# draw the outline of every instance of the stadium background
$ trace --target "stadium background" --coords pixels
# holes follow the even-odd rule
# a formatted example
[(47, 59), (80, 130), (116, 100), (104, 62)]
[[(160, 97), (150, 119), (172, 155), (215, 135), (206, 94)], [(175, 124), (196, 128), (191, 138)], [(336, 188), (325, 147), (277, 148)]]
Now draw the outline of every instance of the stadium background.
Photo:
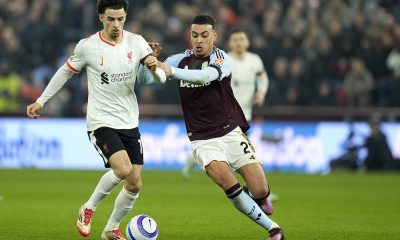
[[(369, 132), (367, 122), (373, 113), (379, 113), (394, 157), (400, 158), (400, 47), (400, 3), (395, 0), (212, 0), (172, 1), (150, 0), (135, 0), (130, 3), (125, 29), (143, 35), (146, 40), (159, 42), (164, 46), (160, 59), (190, 47), (187, 25), (193, 15), (204, 12), (212, 13), (216, 17), (219, 35), (217, 45), (226, 50), (229, 30), (237, 27), (245, 29), (250, 34), (251, 50), (262, 56), (270, 81), (270, 86), (265, 107), (255, 109), (255, 122), (250, 135), (263, 162), (274, 190), (279, 196), (276, 219), (282, 223), (291, 239), (364, 239), (398, 239), (399, 193), (400, 180), (397, 173), (366, 173), (361, 171), (348, 173), (329, 173), (329, 160), (348, 154), (348, 144), (362, 144)], [(85, 74), (74, 76), (58, 94), (46, 106), (40, 120), (28, 120), (25, 115), (26, 105), (36, 100), (58, 67), (66, 61), (78, 40), (94, 33), (101, 28), (95, 12), (95, 1), (79, 0), (0, 0), (0, 227), (0, 239), (70, 239), (77, 238), (72, 228), (76, 208), (92, 189), (102, 172), (81, 170), (102, 168), (101, 160), (87, 139), (84, 120), (87, 95)], [(230, 209), (218, 189), (212, 186), (203, 174), (195, 173), (189, 182), (183, 182), (177, 170), (183, 165), (189, 149), (182, 120), (176, 83), (170, 82), (162, 86), (153, 85), (137, 87), (146, 164), (144, 175), (146, 187), (142, 194), (143, 199), (134, 211), (150, 213), (162, 227), (160, 239), (261, 239), (265, 234)], [(98, 216), (99, 223), (105, 222), (113, 203), (109, 198)], [(221, 212), (220, 224), (202, 227), (202, 222), (210, 220), (204, 212), (217, 219), (213, 212)], [(279, 144), (263, 141), (262, 134), (279, 136), (283, 139)], [(236, 231), (224, 229), (225, 216), (237, 219), (233, 224)], [(154, 207), (164, 202), (158, 200), (158, 194), (173, 202), (163, 207), (164, 214)], [(365, 149), (358, 152), (357, 161), (361, 164), (366, 154)], [(185, 216), (167, 214), (185, 208)], [(56, 222), (60, 227), (49, 230), (42, 227)], [(101, 225), (94, 228), (94, 240), (100, 233)], [(314, 175), (293, 174), (293, 172), (319, 173)], [(204, 193), (209, 197), (208, 201), (200, 201)], [(187, 228), (181, 228), (182, 216)], [(371, 225), (384, 227), (371, 230)], [(27, 227), (27, 231), (21, 231), (21, 226)], [(66, 171), (53, 169), (78, 169)], [(78, 180), (85, 179), (85, 184)]]
[[(387, 0), (353, 1), (336, 0), (322, 1), (311, 0), (285, 1), (223, 1), (219, 0), (209, 1), (131, 1), (125, 29), (142, 35), (148, 40), (162, 43), (163, 49), (160, 59), (190, 47), (187, 25), (193, 15), (200, 12), (210, 12), (217, 18), (219, 35), (217, 45), (226, 49), (230, 29), (243, 28), (250, 34), (251, 50), (262, 56), (270, 81), (265, 107), (255, 109), (255, 123), (259, 125), (264, 134), (285, 136), (279, 146), (261, 142), (262, 133), (251, 137), (257, 144), (266, 167), (278, 170), (296, 170), (312, 172), (329, 170), (327, 162), (347, 153), (346, 142), (355, 128), (354, 139), (350, 139), (360, 146), (369, 132), (365, 122), (376, 112), (380, 113), (385, 124), (384, 130), (395, 157), (400, 158), (400, 129), (397, 123), (400, 113), (400, 35), (400, 2)], [(0, 127), (0, 154), (0, 166), (11, 167), (27, 164), (26, 159), (31, 159), (31, 166), (47, 166), (34, 163), (44, 161), (40, 146), (33, 140), (27, 141), (25, 135), (32, 134), (39, 139), (47, 132), (30, 124), (46, 125), (28, 121), (6, 120), (7, 117), (25, 117), (25, 107), (39, 96), (58, 67), (64, 64), (79, 39), (89, 36), (101, 28), (95, 12), (95, 1), (74, 0), (70, 1), (28, 0), (0, 1), (0, 115), (4, 121)], [(168, 120), (181, 120), (177, 82), (170, 81), (164, 84), (136, 87), (141, 110), (142, 132), (151, 134), (155, 138), (166, 135), (182, 145), (173, 147), (162, 144), (165, 149), (184, 149), (170, 151), (170, 156), (177, 155), (177, 160), (170, 157), (147, 156), (148, 163), (163, 163), (159, 167), (178, 168), (184, 161), (182, 156), (189, 151), (184, 140), (184, 129), (181, 122), (177, 123), (175, 136), (162, 132), (169, 127)], [(42, 117), (58, 118), (56, 130), (68, 124), (59, 120), (66, 118), (84, 118), (87, 96), (85, 73), (73, 77), (59, 93), (47, 104)], [(75, 161), (64, 155), (78, 148), (87, 149), (87, 156), (94, 160), (93, 148), (70, 144), (58, 139), (63, 135), (54, 130), (49, 138), (57, 140), (61, 157), (48, 167), (64, 166), (56, 161)], [(341, 130), (330, 132), (320, 125), (325, 121), (335, 121)], [(306, 164), (314, 161), (320, 166), (311, 170)], [(321, 146), (307, 147), (313, 138)], [(366, 152), (360, 151), (358, 160), (361, 164)], [(152, 123), (160, 126), (158, 132), (152, 131)], [(305, 147), (295, 148), (294, 140)], [(282, 161), (282, 154), (292, 159)], [(82, 129), (71, 129), (71, 132), (82, 132)], [(352, 121), (359, 122), (353, 127)], [(92, 165), (96, 167), (96, 159)]]

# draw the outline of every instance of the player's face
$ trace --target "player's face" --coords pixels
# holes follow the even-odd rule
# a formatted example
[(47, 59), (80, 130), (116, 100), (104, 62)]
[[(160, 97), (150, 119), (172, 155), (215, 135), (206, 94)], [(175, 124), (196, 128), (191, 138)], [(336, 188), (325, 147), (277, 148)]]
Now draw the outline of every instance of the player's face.
[(195, 55), (199, 57), (203, 57), (207, 56), (211, 54), (213, 50), (214, 42), (215, 41), (217, 36), (216, 32), (212, 29), (212, 25), (202, 24), (201, 25), (197, 24), (192, 24), (191, 27), (191, 39), (193, 51)]
[(116, 9), (118, 10), (112, 9), (106, 9), (104, 13), (105, 14), (100, 14), (100, 20), (103, 24), (104, 30), (104, 34), (111, 39), (114, 40), (118, 39), (121, 34), (123, 30), (123, 28), (126, 18), (126, 13), (124, 9)]
[(246, 51), (248, 49), (249, 45), (249, 41), (247, 36), (246, 33), (242, 32), (235, 32), (237, 33), (233, 33), (230, 37), (229, 44), (231, 51), (238, 53), (242, 53)]

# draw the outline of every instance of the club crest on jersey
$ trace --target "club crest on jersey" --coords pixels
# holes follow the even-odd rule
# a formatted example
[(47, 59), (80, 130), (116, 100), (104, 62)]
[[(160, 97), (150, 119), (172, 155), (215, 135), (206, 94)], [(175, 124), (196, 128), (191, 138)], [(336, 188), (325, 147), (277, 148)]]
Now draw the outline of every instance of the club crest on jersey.
[(132, 59), (133, 55), (132, 51), (131, 51), (127, 53), (128, 63), (129, 64), (133, 63), (132, 62)]
[(223, 59), (221, 58), (217, 58), (214, 63), (218, 65), (222, 65), (223, 63)]

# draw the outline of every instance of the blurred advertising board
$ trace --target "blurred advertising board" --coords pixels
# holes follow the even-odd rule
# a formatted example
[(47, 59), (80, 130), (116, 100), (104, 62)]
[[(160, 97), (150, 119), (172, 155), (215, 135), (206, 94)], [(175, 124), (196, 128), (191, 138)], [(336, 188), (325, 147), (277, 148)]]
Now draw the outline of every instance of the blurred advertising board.
[[(249, 134), (258, 156), (261, 160), (265, 169), (275, 171), (288, 171), (313, 173), (329, 171), (329, 161), (345, 154), (348, 144), (362, 145), (365, 138), (369, 133), (368, 123), (322, 122), (263, 122), (253, 124)], [(85, 119), (41, 119), (37, 120), (14, 118), (0, 118), (0, 168), (40, 168), (63, 169), (103, 169), (103, 161), (87, 137)], [(140, 128), (144, 150), (145, 168), (150, 169), (178, 169), (183, 166), (190, 151), (188, 138), (187, 138), (183, 121), (159, 121), (141, 120)], [(383, 123), (382, 128), (386, 135), (394, 156), (400, 159), (400, 123)], [(366, 149), (361, 149), (358, 154), (361, 160), (366, 156)]]

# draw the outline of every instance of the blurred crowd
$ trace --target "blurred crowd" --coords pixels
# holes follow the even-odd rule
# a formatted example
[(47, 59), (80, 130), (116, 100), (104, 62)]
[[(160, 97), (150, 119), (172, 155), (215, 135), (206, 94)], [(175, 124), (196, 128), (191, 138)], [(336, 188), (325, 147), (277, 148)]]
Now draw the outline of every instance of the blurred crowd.
[[(251, 42), (251, 51), (258, 53), (263, 60), (270, 80), (270, 86), (265, 105), (310, 105), (333, 106), (400, 106), (400, 20), (400, 2), (396, 0), (183, 0), (131, 0), (125, 29), (143, 35), (146, 40), (162, 43), (163, 51), (160, 60), (171, 54), (181, 52), (190, 47), (188, 24), (193, 16), (199, 13), (211, 13), (216, 17), (218, 36), (217, 46), (227, 51), (227, 39), (232, 28), (243, 28), (249, 33)], [(65, 63), (79, 39), (86, 37), (101, 29), (96, 10), (95, 1), (79, 0), (0, 0), (0, 112), (16, 113), (24, 111), (26, 104), (35, 101), (59, 66)], [(85, 104), (87, 96), (85, 73), (73, 77), (54, 99), (48, 103), (46, 110), (53, 116), (82, 116), (85, 111)], [(147, 86), (137, 88), (140, 103), (179, 103), (177, 82), (169, 82), (162, 86)]]

